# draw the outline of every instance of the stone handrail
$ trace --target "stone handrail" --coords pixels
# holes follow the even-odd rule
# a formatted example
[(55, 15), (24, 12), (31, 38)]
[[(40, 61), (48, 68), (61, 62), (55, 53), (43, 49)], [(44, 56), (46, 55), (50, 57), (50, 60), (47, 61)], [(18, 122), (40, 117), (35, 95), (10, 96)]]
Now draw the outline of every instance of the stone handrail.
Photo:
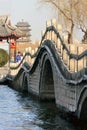
[[(86, 67), (87, 65), (87, 60), (86, 58), (87, 54), (87, 50), (84, 49), (82, 53), (80, 50), (80, 47), (83, 47), (83, 43), (82, 45), (80, 44), (79, 44), (80, 46), (75, 47), (74, 45), (76, 44), (68, 44), (66, 45), (64, 41), (61, 37), (60, 34), (54, 26), (53, 25), (48, 27), (47, 27), (45, 32), (43, 36), (42, 37), (41, 44), (39, 45), (41, 45), (43, 41), (48, 39), (52, 40), (54, 44), (55, 44), (58, 51), (59, 54), (60, 52), (61, 57), (65, 63), (65, 64), (69, 70), (69, 71), (74, 72), (76, 72)], [(73, 45), (76, 50), (76, 52), (74, 51), (76, 54), (72, 53), (71, 48), (72, 50), (71, 46)], [(86, 45), (85, 49), (87, 47)], [(59, 44), (58, 42), (59, 39)], [(73, 59), (73, 64), (72, 62)], [(65, 62), (64, 60), (65, 58)]]
[[(60, 39), (63, 50), (65, 49), (67, 53), (68, 54), (70, 59), (72, 58), (78, 60), (82, 59), (84, 56), (87, 56), (87, 50), (82, 53), (79, 55), (70, 53), (69, 49), (67, 47), (61, 37), (59, 33), (55, 27), (54, 26), (50, 26), (49, 28), (48, 26), (42, 38), (41, 42), (42, 44), (42, 42), (45, 38), (46, 35), (48, 31), (54, 31), (55, 35), (56, 33), (57, 38), (59, 38)], [(40, 45), (41, 45), (41, 44), (40, 43)]]
[[(26, 53), (25, 54), (23, 58), (20, 63), (16, 66), (14, 67), (10, 67), (11, 71), (13, 69), (18, 69), (20, 67), (24, 60), (26, 56), (30, 56), (31, 58), (35, 58), (37, 55), (41, 47), (44, 40), (46, 40), (47, 33), (50, 32), (55, 32), (53, 33), (57, 36), (55, 37), (60, 40), (60, 43), (62, 47), (62, 50), (65, 50), (68, 56), (69, 60), (73, 59), (77, 61), (77, 62), (81, 59), (83, 59), (86, 55), (87, 57), (87, 50), (86, 50), (80, 54), (79, 55), (77, 54), (72, 54), (67, 46), (62, 39), (59, 33), (56, 28), (52, 25), (52, 26), (47, 27), (45, 32), (43, 36), (42, 37), (39, 48), (38, 49), (36, 53), (32, 54), (28, 52)], [(55, 43), (56, 45), (56, 41), (54, 41)], [(77, 70), (75, 71), (78, 71), (78, 67)], [(52, 38), (51, 39), (52, 41)]]
[(22, 59), (18, 65), (14, 67), (10, 67), (10, 69), (18, 69), (20, 67), (24, 60), (26, 56), (30, 56), (32, 58), (36, 57), (37, 53), (36, 51), (36, 53), (32, 55), (32, 54), (28, 52), (26, 53), (25, 54)]

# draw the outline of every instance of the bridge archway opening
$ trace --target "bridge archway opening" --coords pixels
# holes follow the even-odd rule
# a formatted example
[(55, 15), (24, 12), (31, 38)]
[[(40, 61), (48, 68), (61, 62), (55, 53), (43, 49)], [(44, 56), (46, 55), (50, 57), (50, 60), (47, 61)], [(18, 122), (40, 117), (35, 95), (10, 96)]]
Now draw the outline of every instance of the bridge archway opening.
[(40, 90), (40, 95), (41, 99), (45, 100), (45, 99), (50, 101), (51, 100), (55, 100), (55, 97), (54, 86), (53, 73), (51, 64), (49, 60), (46, 60), (44, 66), (43, 64), (43, 69), (42, 78)]
[(87, 97), (86, 97), (82, 105), (80, 116), (80, 119), (84, 121), (87, 121)]

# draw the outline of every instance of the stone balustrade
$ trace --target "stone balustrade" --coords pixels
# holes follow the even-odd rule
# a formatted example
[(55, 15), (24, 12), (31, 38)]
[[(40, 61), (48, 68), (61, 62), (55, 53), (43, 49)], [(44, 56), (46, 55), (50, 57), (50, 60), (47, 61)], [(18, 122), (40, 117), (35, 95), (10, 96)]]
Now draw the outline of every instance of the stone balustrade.
[[(64, 62), (64, 63), (71, 72), (75, 72), (79, 71), (85, 67), (87, 66), (87, 59), (85, 55), (82, 59), (78, 60), (74, 59), (75, 58), (70, 59), (69, 54), (68, 56), (67, 51), (63, 48), (63, 44), (62, 46), (59, 36), (58, 38), (57, 35), (54, 30), (51, 29), (50, 31), (47, 31), (47, 33), (45, 31), (41, 31), (44, 33), (42, 33), (42, 37), (45, 35), (44, 40), (48, 39), (53, 41), (57, 49), (58, 53), (60, 53), (60, 55), (62, 59)], [(61, 37), (62, 40), (63, 38), (63, 41), (67, 48), (70, 52), (70, 54), (74, 54), (79, 55), (85, 51), (86, 51), (87, 45), (87, 44), (79, 43), (80, 44), (76, 43), (68, 44), (67, 41), (68, 37), (67, 35), (63, 36), (62, 26), (59, 24), (57, 25), (56, 19), (52, 19), (51, 21), (47, 21), (46, 24), (46, 28), (51, 27), (49, 26), (54, 26), (57, 30), (59, 33)], [(44, 34), (46, 33), (46, 35)]]
[[(70, 56), (67, 51), (68, 50), (71, 53), (69, 54), (79, 55), (83, 53), (85, 50), (86, 52), (87, 44), (76, 43), (68, 44), (67, 41), (67, 37), (68, 39), (67, 35), (63, 35), (62, 26), (59, 24), (57, 24), (56, 19), (52, 19), (51, 21), (47, 21), (46, 24), (46, 31), (42, 31), (42, 37), (43, 41), (42, 39), (43, 43), (44, 41), (49, 39), (49, 40), (53, 41), (53, 42), (55, 45), (57, 51), (60, 55), (61, 59), (69, 71), (70, 70), (71, 72), (75, 72), (79, 71), (87, 66), (87, 57), (85, 56), (78, 60), (74, 58), (70, 58)], [(23, 55), (27, 53), (28, 52), (32, 54), (30, 55), (34, 55), (34, 53), (36, 53), (38, 49), (39, 48), (32, 49), (31, 47), (27, 47), (29, 48), (26, 48), (25, 53)], [(31, 58), (30, 56), (26, 56), (24, 60), (25, 61), (31, 65), (34, 63), (35, 58)], [(60, 36), (59, 38), (57, 34), (58, 33), (55, 33), (54, 29), (50, 29), (49, 31), (49, 27), (50, 27), (52, 26), (56, 29)], [(12, 66), (16, 67), (15, 66), (19, 63), (14, 63), (14, 64), (10, 66)], [(14, 72), (11, 73), (16, 74), (16, 72), (18, 72), (18, 70), (16, 71), (15, 69)], [(63, 44), (67, 45), (66, 46), (66, 48), (64, 48)], [(61, 36), (61, 41), (60, 39)], [(67, 48), (67, 50), (65, 49)]]

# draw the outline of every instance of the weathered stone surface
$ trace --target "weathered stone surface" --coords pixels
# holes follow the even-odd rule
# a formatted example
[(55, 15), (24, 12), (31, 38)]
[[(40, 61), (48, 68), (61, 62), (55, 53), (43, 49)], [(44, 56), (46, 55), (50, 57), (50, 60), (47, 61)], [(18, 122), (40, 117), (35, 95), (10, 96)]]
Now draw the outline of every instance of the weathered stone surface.
[[(48, 41), (44, 41), (44, 43), (39, 50), (38, 54), (34, 63), (32, 67), (29, 69), (26, 68), (26, 65), (20, 69), (19, 73), (17, 74), (12, 83), (12, 84), (14, 87), (15, 88), (24, 91), (22, 90), (27, 90), (28, 92), (38, 96), (41, 99), (47, 99), (52, 100), (50, 99), (55, 99), (57, 106), (61, 106), (65, 110), (69, 112), (71, 112), (77, 115), (79, 119), (80, 117), (83, 119), (85, 114), (87, 115), (86, 113), (87, 109), (87, 83), (86, 78), (84, 81), (84, 75), (86, 75), (87, 74), (86, 69), (76, 72), (73, 73), (68, 70), (60, 56), (57, 52), (56, 48), (55, 47), (52, 43), (51, 41), (47, 40)], [(87, 116), (84, 117), (87, 119)]]

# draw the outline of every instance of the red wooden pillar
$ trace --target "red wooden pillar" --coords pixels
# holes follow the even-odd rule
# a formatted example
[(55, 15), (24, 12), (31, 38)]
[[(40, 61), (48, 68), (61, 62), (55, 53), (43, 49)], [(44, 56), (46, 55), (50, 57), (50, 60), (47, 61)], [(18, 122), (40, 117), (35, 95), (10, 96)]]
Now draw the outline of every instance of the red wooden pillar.
[(10, 44), (10, 55), (11, 59), (10, 57), (11, 61), (15, 62), (16, 60), (16, 40), (15, 39), (11, 39)]

